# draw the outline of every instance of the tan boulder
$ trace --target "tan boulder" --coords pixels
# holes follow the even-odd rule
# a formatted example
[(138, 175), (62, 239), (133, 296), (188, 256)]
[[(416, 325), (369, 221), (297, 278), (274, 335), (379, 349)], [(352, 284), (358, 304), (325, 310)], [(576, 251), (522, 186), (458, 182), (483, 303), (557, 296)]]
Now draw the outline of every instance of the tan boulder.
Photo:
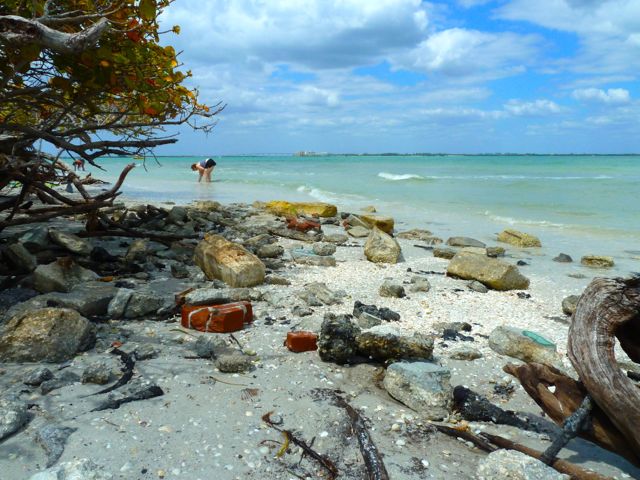
[(194, 253), (194, 261), (202, 270), (209, 280), (218, 279), (223, 281), (232, 287), (248, 287), (263, 284), (265, 276), (265, 266), (261, 260), (240, 245), (229, 241), (220, 235), (212, 234), (206, 234), (204, 238), (197, 246)]
[(0, 360), (4, 361), (25, 362), (61, 362), (72, 358), (79, 352), (86, 350), (95, 344), (96, 336), (96, 329), (93, 324), (74, 310), (63, 308), (43, 308), (19, 313), (12, 317), (3, 327), (0, 337)]
[(397, 263), (401, 255), (401, 248), (397, 241), (389, 235), (376, 227), (374, 227), (368, 237), (364, 247), (364, 254), (369, 261), (376, 263)]
[(612, 268), (615, 264), (613, 258), (609, 256), (587, 255), (581, 258), (581, 264), (593, 268)]
[(368, 214), (359, 214), (359, 218), (367, 224), (371, 228), (376, 227), (384, 232), (389, 234), (393, 231), (394, 225), (394, 218), (380, 215)]
[(501, 242), (523, 248), (530, 247), (541, 247), (541, 242), (536, 236), (518, 231), (513, 229), (506, 229), (498, 235), (497, 240)]
[(529, 287), (529, 280), (521, 274), (516, 266), (507, 263), (501, 260), (473, 253), (461, 252), (452, 257), (447, 269), (447, 275), (463, 279), (472, 280), (476, 280), (488, 287), (495, 290), (506, 290), (525, 289)]
[(334, 205), (322, 202), (299, 202), (277, 201), (270, 201), (265, 204), (265, 209), (276, 215), (302, 215), (325, 217), (333, 217), (337, 215), (337, 207)]

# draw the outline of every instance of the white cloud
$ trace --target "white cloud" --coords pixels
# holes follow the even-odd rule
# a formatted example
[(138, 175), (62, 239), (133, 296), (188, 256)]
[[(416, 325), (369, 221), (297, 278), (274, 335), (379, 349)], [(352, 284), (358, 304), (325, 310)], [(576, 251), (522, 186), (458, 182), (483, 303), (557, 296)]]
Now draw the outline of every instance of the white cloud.
[(465, 8), (471, 8), (489, 3), (490, 3), (494, 0), (458, 0), (458, 4), (459, 4)]
[(540, 99), (529, 102), (524, 102), (516, 99), (508, 101), (504, 106), (504, 110), (514, 116), (537, 116), (560, 113), (563, 109), (559, 105), (552, 101), (544, 99)]
[(501, 33), (489, 33), (459, 28), (452, 28), (433, 34), (417, 46), (404, 60), (410, 63), (412, 68), (427, 72), (435, 72), (454, 77), (467, 76), (485, 78), (497, 78), (515, 73), (522, 72), (528, 64), (532, 63), (537, 55), (540, 39), (533, 35), (520, 35), (507, 32)]
[(577, 89), (572, 92), (572, 96), (576, 99), (580, 101), (601, 103), (608, 104), (615, 104), (620, 105), (629, 103), (631, 100), (630, 94), (628, 90), (620, 88), (611, 88), (605, 91), (606, 90), (595, 88), (585, 88), (583, 89)]
[(607, 73), (636, 72), (640, 66), (640, 2), (636, 0), (539, 0), (535, 2), (528, 0), (511, 0), (496, 11), (497, 18), (530, 22), (551, 29), (574, 33), (578, 35), (579, 42), (579, 51), (575, 58), (565, 59), (569, 67), (577, 71), (596, 73)]

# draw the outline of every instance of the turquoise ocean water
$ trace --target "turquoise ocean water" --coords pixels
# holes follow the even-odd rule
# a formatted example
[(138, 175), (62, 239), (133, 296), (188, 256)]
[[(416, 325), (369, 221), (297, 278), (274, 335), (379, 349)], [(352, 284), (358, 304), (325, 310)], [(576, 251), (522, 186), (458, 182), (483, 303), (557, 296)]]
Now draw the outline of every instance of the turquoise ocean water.
[[(326, 201), (337, 204), (342, 210), (355, 210), (373, 204), (380, 213), (394, 216), (398, 225), (397, 229), (426, 228), (440, 236), (459, 235), (472, 236), (494, 244), (495, 234), (508, 226), (538, 235), (545, 246), (540, 252), (550, 257), (562, 251), (578, 260), (581, 255), (591, 253), (615, 256), (619, 273), (640, 271), (640, 157), (630, 156), (319, 156), (315, 157), (267, 156), (218, 157), (212, 184), (197, 184), (197, 175), (188, 166), (199, 159), (194, 157), (159, 157), (160, 164), (149, 158), (130, 174), (122, 190), (127, 197), (138, 201), (187, 203), (195, 199), (209, 199), (225, 202), (248, 202), (277, 199)], [(111, 158), (103, 161), (106, 172), (93, 171), (95, 176), (112, 182), (131, 158)]]

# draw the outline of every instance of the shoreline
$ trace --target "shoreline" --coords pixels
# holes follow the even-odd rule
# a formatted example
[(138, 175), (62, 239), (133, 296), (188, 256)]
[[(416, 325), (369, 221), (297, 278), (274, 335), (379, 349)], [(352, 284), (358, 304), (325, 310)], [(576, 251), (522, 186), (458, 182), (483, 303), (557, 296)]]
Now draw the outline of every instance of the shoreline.
[[(245, 349), (256, 351), (251, 372), (223, 374), (210, 359), (192, 359), (195, 337), (214, 335), (223, 338), (226, 350), (239, 353), (228, 335), (177, 332), (175, 315), (159, 321), (141, 317), (130, 321), (102, 315), (97, 323), (98, 346), (74, 358), (65, 370), (80, 375), (91, 363), (106, 362), (115, 373), (119, 365), (107, 351), (114, 340), (122, 343), (121, 349), (130, 352), (143, 348), (156, 350), (156, 356), (136, 362), (134, 384), (158, 384), (165, 393), (159, 398), (129, 403), (116, 410), (88, 413), (98, 399), (86, 396), (102, 387), (76, 380), (46, 395), (21, 383), (28, 371), (42, 364), (4, 363), (0, 380), (5, 390), (35, 405), (30, 423), (1, 445), (0, 468), (12, 479), (26, 478), (44, 467), (44, 451), (31, 442), (38, 429), (52, 421), (76, 430), (69, 436), (59, 463), (89, 457), (116, 478), (209, 478), (212, 473), (223, 480), (241, 478), (287, 479), (318, 468), (307, 459), (297, 468), (299, 456), (293, 452), (274, 459), (281, 436), (260, 419), (271, 410), (307, 441), (315, 436), (314, 448), (335, 461), (345, 478), (362, 478), (362, 462), (355, 440), (347, 434), (344, 412), (317, 396), (318, 388), (344, 391), (348, 401), (368, 419), (370, 431), (392, 478), (474, 478), (477, 466), (487, 455), (461, 442), (430, 431), (422, 416), (390, 397), (374, 379), (383, 365), (376, 361), (343, 366), (320, 360), (317, 352), (291, 353), (281, 344), (290, 330), (319, 331), (326, 313), (351, 314), (355, 300), (391, 309), (402, 318), (392, 326), (402, 333), (425, 333), (434, 337), (434, 361), (451, 370), (451, 386), (464, 385), (482, 394), (501, 407), (539, 416), (539, 409), (517, 383), (501, 371), (504, 363), (518, 361), (495, 353), (486, 342), (494, 328), (503, 324), (537, 332), (556, 344), (564, 358), (563, 367), (571, 369), (565, 354), (568, 320), (560, 306), (563, 297), (581, 292), (591, 278), (574, 279), (562, 274), (551, 276), (520, 268), (532, 281), (526, 297), (516, 291), (479, 293), (468, 288), (468, 282), (442, 275), (449, 262), (416, 245), (421, 241), (398, 238), (404, 261), (394, 264), (377, 264), (367, 261), (363, 253), (364, 238), (349, 238), (347, 246), (336, 244), (335, 267), (299, 265), (291, 260), (290, 249), (304, 244), (300, 241), (278, 237), (275, 244), (282, 246), (284, 254), (269, 261), (271, 274), (290, 283), (253, 286), (255, 321), (235, 335)], [(200, 270), (176, 250), (150, 241), (141, 274), (118, 275), (118, 282), (124, 282), (135, 291), (152, 294), (171, 304), (175, 293), (189, 287), (212, 287)], [(246, 205), (222, 205), (207, 214), (216, 225), (224, 225), (230, 240), (245, 242), (277, 220), (273, 215)], [(573, 440), (560, 456), (618, 479), (640, 475), (639, 471), (620, 458), (581, 440)], [(476, 421), (471, 428), (501, 434), (540, 449), (547, 445), (549, 436)], [(308, 305), (298, 294), (314, 282), (325, 283), (332, 292), (340, 292), (340, 303), (333, 305)], [(470, 322), (473, 341), (443, 340), (440, 323), (451, 324), (455, 322)], [(92, 246), (102, 245), (113, 255), (123, 257), (132, 243), (131, 239), (88, 239)], [(379, 288), (387, 277), (404, 286), (409, 293), (403, 298), (380, 297)], [(525, 258), (534, 263), (540, 259), (530, 249), (522, 250), (505, 245), (509, 264)], [(473, 361), (452, 358), (452, 351), (471, 345), (483, 356)], [(415, 275), (428, 279), (429, 291), (409, 292)], [(67, 231), (79, 230), (82, 224), (58, 221), (50, 225)], [(168, 266), (185, 264), (188, 276), (176, 279)], [(325, 234), (345, 233), (343, 227), (327, 223), (321, 227)], [(514, 392), (505, 396), (498, 393), (497, 384)], [(474, 236), (462, 227), (455, 234)], [(122, 197), (132, 212), (137, 206)], [(460, 422), (453, 414), (448, 421)], [(301, 309), (312, 313), (299, 316)]]

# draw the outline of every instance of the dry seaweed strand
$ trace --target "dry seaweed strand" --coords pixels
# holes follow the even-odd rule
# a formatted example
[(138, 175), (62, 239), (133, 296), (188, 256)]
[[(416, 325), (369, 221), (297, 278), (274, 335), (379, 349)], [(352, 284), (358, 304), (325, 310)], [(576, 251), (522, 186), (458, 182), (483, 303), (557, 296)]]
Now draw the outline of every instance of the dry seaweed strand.
[(280, 422), (274, 422), (271, 418), (272, 410), (262, 416), (262, 420), (271, 427), (280, 432), (287, 437), (290, 442), (300, 447), (304, 453), (318, 462), (329, 474), (330, 480), (334, 480), (338, 474), (338, 470), (334, 463), (326, 457), (313, 450), (305, 441), (295, 436), (293, 432), (279, 427)]
[(336, 405), (345, 409), (351, 421), (351, 427), (355, 434), (359, 444), (360, 451), (363, 457), (367, 473), (367, 480), (388, 480), (390, 479), (381, 455), (370, 435), (367, 428), (363, 417), (341, 396), (335, 393), (334, 397)]
[(112, 354), (118, 355), (123, 363), (122, 370), (123, 374), (119, 380), (111, 386), (99, 391), (88, 396), (90, 396), (107, 393), (112, 391), (124, 385), (130, 381), (133, 376), (133, 372), (135, 365), (135, 361), (132, 356), (121, 350), (117, 348), (113, 348), (111, 351)]

